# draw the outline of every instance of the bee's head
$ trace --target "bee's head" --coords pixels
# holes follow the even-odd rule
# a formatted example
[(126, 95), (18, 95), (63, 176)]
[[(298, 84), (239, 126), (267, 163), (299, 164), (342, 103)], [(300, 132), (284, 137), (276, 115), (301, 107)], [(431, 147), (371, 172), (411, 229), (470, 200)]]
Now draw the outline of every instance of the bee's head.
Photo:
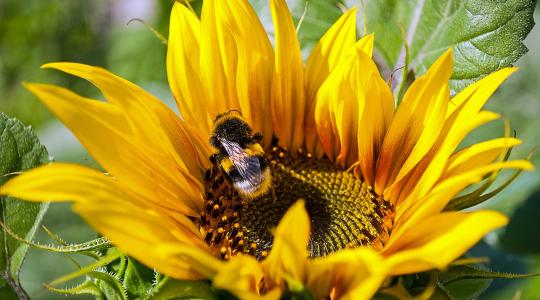
[(240, 112), (236, 110), (230, 110), (221, 114), (220, 114), (215, 118), (213, 132), (210, 141), (211, 145), (217, 149), (221, 149), (221, 144), (218, 139), (225, 139), (229, 141), (237, 143), (244, 147), (252, 140), (251, 133), (252, 135), (252, 130), (248, 123), (243, 119)]
[(239, 110), (233, 109), (231, 109), (217, 115), (214, 120), (214, 124), (220, 120), (220, 119), (228, 117), (235, 116), (242, 118), (242, 114)]

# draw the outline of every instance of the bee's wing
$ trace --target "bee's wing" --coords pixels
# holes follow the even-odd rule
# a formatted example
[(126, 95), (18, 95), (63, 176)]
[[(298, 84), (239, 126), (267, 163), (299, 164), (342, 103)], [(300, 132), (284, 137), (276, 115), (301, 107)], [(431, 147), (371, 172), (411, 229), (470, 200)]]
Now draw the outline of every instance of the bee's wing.
[(248, 181), (251, 185), (255, 186), (259, 185), (262, 181), (262, 173), (260, 163), (258, 157), (249, 157), (244, 150), (239, 144), (225, 139), (219, 138), (219, 140), (225, 150), (229, 156), (234, 165), (237, 169), (241, 177)]

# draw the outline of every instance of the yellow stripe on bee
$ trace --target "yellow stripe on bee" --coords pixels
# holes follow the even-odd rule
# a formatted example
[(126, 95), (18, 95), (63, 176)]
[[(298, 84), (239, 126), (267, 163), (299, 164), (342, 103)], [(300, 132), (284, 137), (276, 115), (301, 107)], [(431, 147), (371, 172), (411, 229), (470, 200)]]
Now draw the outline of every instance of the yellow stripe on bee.
[(264, 181), (261, 183), (258, 189), (250, 193), (247, 193), (241, 190), (236, 190), (245, 197), (249, 199), (254, 199), (259, 197), (267, 193), (270, 189), (272, 185), (272, 178), (271, 173), (269, 168), (267, 167), (263, 172)]
[(233, 167), (234, 165), (230, 158), (226, 157), (221, 160), (220, 165), (223, 169), (225, 172), (229, 172)]
[(261, 145), (257, 143), (255, 143), (247, 146), (245, 150), (246, 154), (251, 157), (252, 156), (264, 156), (264, 151)]

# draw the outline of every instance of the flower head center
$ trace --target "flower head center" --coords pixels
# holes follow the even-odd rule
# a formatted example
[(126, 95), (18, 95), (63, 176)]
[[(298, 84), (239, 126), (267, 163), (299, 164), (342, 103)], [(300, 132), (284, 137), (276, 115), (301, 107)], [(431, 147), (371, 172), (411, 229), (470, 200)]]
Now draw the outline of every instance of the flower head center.
[(299, 199), (304, 199), (311, 222), (311, 234), (307, 247), (311, 257), (321, 257), (343, 249), (366, 245), (376, 248), (381, 248), (391, 229), (393, 214), (393, 208), (389, 202), (374, 193), (373, 188), (365, 184), (352, 173), (343, 170), (326, 158), (316, 159), (302, 151), (295, 155), (290, 155), (279, 147), (274, 147), (266, 154), (272, 175), (272, 187), (268, 193), (254, 199), (243, 199), (224, 178), (217, 166), (207, 171), (206, 200), (205, 212), (201, 216), (200, 226), (208, 244), (225, 259), (240, 253), (252, 255), (262, 260), (271, 249), (273, 240), (273, 231), (289, 207)]

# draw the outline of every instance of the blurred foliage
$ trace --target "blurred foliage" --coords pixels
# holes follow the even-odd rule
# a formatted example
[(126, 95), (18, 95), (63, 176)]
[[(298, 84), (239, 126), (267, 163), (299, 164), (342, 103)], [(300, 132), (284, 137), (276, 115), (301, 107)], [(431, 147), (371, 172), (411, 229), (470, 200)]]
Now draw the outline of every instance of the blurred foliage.
[[(170, 8), (174, 0), (50, 0), (34, 1), (0, 0), (0, 110), (36, 127), (42, 140), (56, 160), (95, 165), (73, 136), (48, 113), (44, 107), (19, 84), (23, 81), (45, 82), (61, 85), (88, 97), (101, 98), (96, 89), (84, 81), (50, 70), (39, 70), (40, 65), (53, 61), (72, 61), (101, 66), (142, 86), (168, 103), (172, 103), (166, 80), (165, 57), (166, 47), (141, 23), (133, 22), (126, 25), (131, 18), (142, 18), (166, 36)], [(540, 195), (532, 193), (540, 187), (540, 172), (536, 171), (522, 176), (508, 188), (485, 206), (502, 211), (512, 216), (512, 221), (502, 236), (504, 251), (496, 247), (496, 236), (492, 236), (475, 248), (472, 255), (491, 257), (490, 269), (518, 273), (532, 273), (540, 271), (540, 251), (538, 247), (538, 220), (534, 214), (540, 203)], [(540, 80), (540, 30), (537, 26), (524, 42), (531, 52), (516, 63), (522, 69), (509, 79), (487, 105), (487, 109), (500, 113), (507, 117), (524, 144), (514, 150), (513, 157), (525, 157), (540, 142), (540, 97), (538, 84)], [(57, 299), (58, 295), (50, 293), (41, 285), (76, 269), (67, 256), (31, 249), (23, 269), (21, 281), (23, 286), (34, 299)], [(340, 3), (354, 4), (361, 8), (360, 0), (342, 1), (311, 0), (300, 33), (304, 58), (319, 36), (320, 28), (324, 28), (340, 15)], [(95, 233), (76, 215), (71, 212), (68, 204), (56, 204), (51, 206), (44, 220), (45, 225), (64, 239), (73, 242), (82, 242), (96, 237)], [(509, 299), (518, 294), (524, 299), (539, 299), (540, 278), (523, 280), (507, 281), (495, 280), (486, 295), (486, 299)], [(487, 125), (476, 131), (466, 144), (500, 135), (503, 126), (500, 122)], [(272, 36), (271, 19), (264, 0), (251, 0), (261, 17), (263, 23)], [(289, 1), (296, 23), (304, 12), (306, 1)], [(54, 240), (43, 231), (38, 231), (36, 240), (42, 243), (50, 243)], [(76, 256), (75, 261), (83, 265), (90, 263), (93, 259)], [(532, 157), (535, 165), (540, 167), (540, 153)], [(171, 283), (167, 290), (175, 291), (183, 286)], [(201, 0), (191, 1), (195, 9), (200, 11)], [(128, 9), (143, 4), (146, 9), (135, 11)], [(535, 15), (537, 22), (540, 15), (538, 8)], [(391, 33), (401, 38), (401, 31)], [(378, 41), (384, 42), (385, 37), (377, 36)], [(73, 296), (79, 299), (85, 296)]]
[(512, 216), (511, 220), (505, 229), (504, 233), (501, 238), (503, 249), (516, 253), (527, 254), (540, 254), (540, 234), (535, 234), (528, 236), (524, 236), (529, 234), (529, 228), (540, 228), (540, 218), (538, 218), (538, 212), (540, 212), (540, 190), (537, 190), (523, 203), (517, 207)]
[(41, 81), (48, 80), (73, 86), (72, 82), (66, 81), (56, 74), (37, 72), (39, 66), (46, 62), (67, 60), (74, 61), (84, 61), (90, 64), (103, 64), (104, 55), (107, 48), (107, 28), (111, 25), (101, 10), (105, 1), (101, 0), (97, 1), (37, 1), (23, 2), (15, 0), (2, 0), (0, 4), (0, 87), (1, 94), (0, 106), (7, 114), (16, 116), (26, 124), (38, 125), (49, 119), (50, 115), (45, 110), (37, 101), (21, 88), (20, 83), (24, 81)]

